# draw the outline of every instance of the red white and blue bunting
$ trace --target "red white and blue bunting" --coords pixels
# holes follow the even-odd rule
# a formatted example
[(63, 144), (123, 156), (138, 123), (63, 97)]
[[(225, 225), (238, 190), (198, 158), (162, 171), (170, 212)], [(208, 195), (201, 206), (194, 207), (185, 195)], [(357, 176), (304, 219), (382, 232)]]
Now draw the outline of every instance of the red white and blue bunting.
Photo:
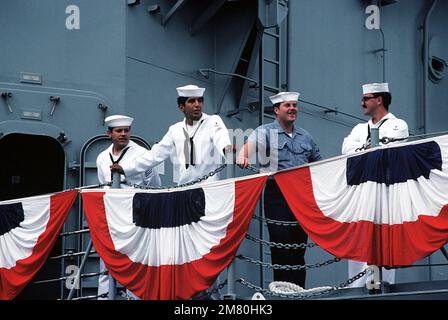
[(57, 238), (60, 230), (78, 193), (78, 189), (64, 192), (0, 202), (0, 300), (11, 299), (17, 296), (20, 292), (44, 264)]
[(310, 238), (323, 248), (337, 257), (361, 261), (380, 266), (407, 266), (437, 250), (448, 242), (448, 135), (440, 137), (374, 149), (353, 155), (336, 158), (276, 174), (275, 178), (290, 207)]
[[(330, 159), (273, 174), (295, 216), (311, 239), (324, 249), (337, 257), (361, 261), (380, 266), (407, 266), (437, 250), (448, 242), (448, 135), (434, 138), (388, 146)], [(205, 183), (188, 187), (162, 190), (118, 189), (83, 189), (82, 195), (93, 244), (114, 278), (142, 299), (188, 299), (209, 287), (223, 269), (229, 265), (246, 233), (255, 207), (267, 178), (267, 173), (241, 178)], [(54, 194), (0, 202), (0, 299), (14, 299), (43, 265), (77, 195), (78, 189)]]
[(113, 277), (139, 297), (143, 299), (188, 299), (211, 286), (223, 269), (229, 265), (246, 233), (256, 204), (268, 176), (262, 175), (254, 178), (231, 179), (171, 190), (137, 190), (133, 189), (83, 190), (82, 195), (93, 244)]

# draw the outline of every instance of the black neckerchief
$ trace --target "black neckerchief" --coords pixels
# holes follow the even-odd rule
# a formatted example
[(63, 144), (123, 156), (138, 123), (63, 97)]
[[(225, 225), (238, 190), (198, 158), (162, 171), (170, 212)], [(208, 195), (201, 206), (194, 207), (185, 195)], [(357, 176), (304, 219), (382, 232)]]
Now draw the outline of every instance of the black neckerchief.
[[(114, 164), (118, 164), (120, 160), (121, 160), (128, 150), (129, 148), (129, 146), (125, 147), (122, 151), (121, 154), (118, 159), (114, 161), (113, 159), (113, 155), (110, 153), (109, 152), (110, 159), (113, 165)], [(111, 171), (111, 182), (113, 179), (113, 174)]]
[[(195, 162), (194, 143), (193, 138), (194, 138), (199, 128), (204, 121), (206, 119), (202, 119), (199, 123), (198, 126), (191, 137), (189, 135), (185, 128), (183, 126), (183, 130), (185, 138), (184, 146), (185, 166), (187, 170), (189, 166), (190, 165), (195, 166)], [(190, 152), (188, 152), (189, 147), (190, 145)]]

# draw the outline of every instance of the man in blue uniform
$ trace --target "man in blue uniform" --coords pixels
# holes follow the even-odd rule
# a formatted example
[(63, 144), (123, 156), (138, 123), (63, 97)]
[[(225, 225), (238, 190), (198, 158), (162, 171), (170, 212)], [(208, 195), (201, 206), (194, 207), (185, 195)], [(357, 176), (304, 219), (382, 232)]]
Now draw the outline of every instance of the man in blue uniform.
[[(260, 126), (249, 136), (248, 140), (239, 153), (237, 159), (237, 164), (243, 168), (249, 166), (249, 157), (256, 152), (260, 155), (266, 155), (266, 159), (260, 158), (260, 164), (264, 170), (275, 171), (289, 168), (322, 159), (318, 148), (310, 134), (305, 130), (295, 125), (297, 117), (299, 92), (282, 92), (270, 97), (276, 118), (272, 123)], [(277, 184), (274, 179), (269, 179), (265, 188), (264, 199), (265, 217), (271, 219), (285, 221), (296, 221), (296, 220)], [(299, 225), (288, 226), (268, 224), (268, 228), (271, 242), (290, 244), (307, 243), (307, 235)], [(305, 248), (301, 249), (289, 249), (271, 248), (272, 263), (286, 265), (304, 265)], [(274, 281), (284, 281), (294, 283), (302, 287), (305, 286), (306, 270), (274, 270)]]

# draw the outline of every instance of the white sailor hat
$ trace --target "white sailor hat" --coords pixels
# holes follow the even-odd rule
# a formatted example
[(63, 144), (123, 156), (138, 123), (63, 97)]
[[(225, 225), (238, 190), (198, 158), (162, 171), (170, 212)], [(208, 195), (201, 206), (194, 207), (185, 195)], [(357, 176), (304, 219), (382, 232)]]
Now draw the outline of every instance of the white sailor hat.
[(362, 86), (363, 90), (363, 94), (374, 93), (389, 92), (389, 90), (388, 83), (371, 83), (369, 84), (365, 84)]
[(176, 89), (178, 93), (179, 97), (203, 97), (203, 96), (205, 89), (206, 88), (199, 88), (198, 86), (194, 85), (188, 85), (181, 87), (177, 87)]
[(289, 101), (297, 101), (300, 94), (301, 93), (295, 92), (281, 92), (277, 94), (269, 97), (271, 101), (274, 104)]
[(113, 115), (106, 118), (105, 117), (105, 122), (107, 126), (111, 128), (125, 126), (131, 126), (132, 123), (134, 119), (133, 118), (122, 115)]

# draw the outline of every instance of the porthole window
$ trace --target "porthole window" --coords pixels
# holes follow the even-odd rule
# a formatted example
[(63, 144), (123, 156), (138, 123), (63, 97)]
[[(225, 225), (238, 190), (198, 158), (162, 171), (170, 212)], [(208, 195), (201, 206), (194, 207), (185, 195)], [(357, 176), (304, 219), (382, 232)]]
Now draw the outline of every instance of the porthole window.
[(448, 66), (445, 60), (435, 56), (432, 56), (430, 59), (428, 69), (429, 67), (429, 72), (430, 78), (432, 81), (437, 82), (443, 79), (445, 75), (447, 67)]

